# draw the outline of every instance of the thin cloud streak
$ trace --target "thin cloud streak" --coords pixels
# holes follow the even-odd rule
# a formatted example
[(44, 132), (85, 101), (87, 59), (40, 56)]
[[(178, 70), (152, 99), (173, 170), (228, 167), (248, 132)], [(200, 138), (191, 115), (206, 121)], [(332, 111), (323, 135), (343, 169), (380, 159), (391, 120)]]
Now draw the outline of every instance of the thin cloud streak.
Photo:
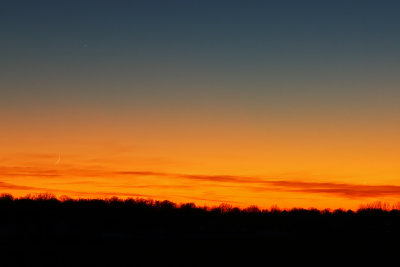
[[(43, 188), (39, 187), (23, 186), (12, 184), (10, 183), (0, 182), (0, 189), (18, 190), (22, 190), (31, 191), (30, 194), (33, 191), (37, 193), (42, 192), (64, 194), (70, 195), (87, 196), (96, 196), (113, 197), (117, 196), (118, 197), (126, 197), (130, 198), (135, 197), (146, 198), (151, 199), (155, 197), (159, 199), (163, 198), (162, 196), (158, 196), (145, 194), (130, 193), (118, 192), (88, 192), (68, 190), (57, 189)], [(214, 202), (220, 202), (236, 204), (240, 202), (230, 200), (226, 200), (206, 198), (202, 198), (190, 196), (191, 197), (185, 196), (181, 196), (188, 199), (200, 200)]]
[(3, 189), (20, 190), (46, 190), (43, 188), (33, 187), (29, 186), (25, 186), (17, 185), (9, 183), (4, 182), (0, 182), (0, 188)]
[(26, 186), (17, 185), (9, 183), (1, 182), (0, 183), (0, 188), (2, 189), (19, 190), (26, 190), (40, 192), (62, 193), (66, 194), (85, 195), (95, 195), (116, 196), (137, 197), (147, 197), (149, 198), (153, 196), (147, 195), (134, 193), (108, 192), (87, 192), (68, 190), (57, 189), (47, 188), (38, 187)]
[[(166, 177), (183, 179), (198, 182), (208, 182), (217, 187), (228, 187), (247, 188), (248, 190), (260, 192), (289, 192), (313, 194), (323, 194), (334, 195), (338, 197), (353, 199), (362, 198), (385, 197), (389, 196), (396, 197), (400, 197), (400, 186), (394, 185), (367, 185), (326, 182), (307, 182), (299, 180), (286, 180), (246, 176), (224, 175), (187, 174), (181, 173), (170, 173), (150, 171), (115, 171), (109, 170), (77, 168), (58, 169), (48, 169), (37, 167), (0, 167), (0, 177), (14, 177), (23, 176), (46, 178), (51, 179), (56, 176), (59, 179), (64, 177), (69, 178), (73, 177), (78, 178), (101, 177), (105, 178), (110, 177), (127, 177), (131, 176), (138, 177), (150, 176), (157, 177)], [(119, 185), (115, 183), (111, 182), (107, 184), (122, 188), (138, 189), (143, 188), (179, 188), (189, 190), (196, 185), (184, 186), (176, 184), (166, 185), (155, 185), (134, 184), (126, 186), (126, 180), (124, 185)], [(35, 188), (27, 186), (19, 186), (1, 182), (0, 188), (4, 188), (26, 190), (46, 190), (43, 188)], [(68, 180), (64, 184), (86, 184), (90, 185), (91, 181), (75, 181)], [(58, 181), (59, 186), (63, 184), (63, 181)], [(116, 195), (124, 195), (124, 193), (116, 193)], [(89, 194), (95, 194), (98, 192), (88, 193)], [(59, 192), (63, 190), (54, 190)], [(83, 192), (75, 192), (80, 194)]]
[(366, 185), (350, 184), (328, 183), (316, 183), (296, 182), (281, 181), (277, 182), (273, 182), (274, 185), (282, 187), (292, 192), (315, 193), (333, 194), (344, 197), (351, 198), (366, 198), (375, 197), (396, 196), (400, 197), (400, 186), (390, 185)]
[(281, 191), (305, 193), (320, 194), (331, 194), (347, 198), (366, 198), (371, 197), (400, 196), (400, 186), (392, 185), (370, 185), (350, 184), (338, 183), (320, 182), (322, 183), (314, 182), (291, 181), (281, 180), (272, 180), (246, 176), (220, 175), (206, 175), (182, 174), (147, 172), (142, 171), (140, 172), (118, 172), (118, 174), (129, 175), (142, 175), (163, 176), (178, 177), (192, 180), (225, 183), (236, 183), (240, 186), (246, 185), (250, 185), (258, 191), (272, 191), (277, 190)]
[[(236, 183), (252, 185), (258, 185), (258, 191), (273, 191), (277, 189), (289, 192), (309, 193), (318, 194), (331, 194), (343, 197), (350, 198), (384, 197), (385, 196), (400, 196), (400, 186), (392, 185), (370, 185), (350, 184), (338, 183), (320, 182), (322, 183), (314, 182), (291, 181), (279, 180), (270, 180), (250, 177), (232, 176), (217, 176), (213, 175), (209, 176), (201, 175), (198, 176), (194, 175), (180, 175), (180, 177), (184, 177), (190, 179), (197, 179), (224, 182), (236, 182)], [(267, 186), (269, 187), (264, 187), (263, 185)]]

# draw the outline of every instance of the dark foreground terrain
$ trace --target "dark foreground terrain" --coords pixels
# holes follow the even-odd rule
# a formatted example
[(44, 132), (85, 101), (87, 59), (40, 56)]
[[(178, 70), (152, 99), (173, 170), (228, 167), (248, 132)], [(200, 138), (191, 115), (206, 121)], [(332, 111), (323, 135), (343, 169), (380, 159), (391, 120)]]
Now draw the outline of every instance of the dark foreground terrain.
[(214, 208), (196, 207), (193, 203), (178, 205), (168, 201), (155, 201), (139, 199), (117, 200), (76, 200), (68, 199), (60, 201), (47, 195), (31, 198), (14, 199), (9, 195), (3, 195), (0, 199), (0, 266), (178, 266), (194, 266), (269, 265), (276, 261), (282, 264), (297, 262), (309, 263), (323, 256), (324, 260), (318, 263), (322, 265), (351, 256), (358, 261), (367, 261), (384, 253), (385, 257), (398, 254), (400, 239), (400, 211), (371, 208), (361, 209), (355, 212), (342, 210), (330, 211), (295, 209), (289, 211), (271, 210), (260, 210), (254, 207), (243, 210), (224, 205)]

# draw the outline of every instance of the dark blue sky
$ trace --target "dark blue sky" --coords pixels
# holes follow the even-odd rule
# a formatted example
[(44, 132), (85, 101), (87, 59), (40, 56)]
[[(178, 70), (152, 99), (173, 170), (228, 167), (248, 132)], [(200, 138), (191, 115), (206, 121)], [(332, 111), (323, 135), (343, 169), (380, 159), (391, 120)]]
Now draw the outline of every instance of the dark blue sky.
[(400, 5), (398, 1), (39, 1), (13, 1), (1, 1), (0, 16), (0, 77), (2, 113), (17, 117), (15, 110), (36, 111), (57, 108), (61, 112), (69, 106), (95, 107), (106, 112), (132, 106), (141, 111), (158, 112), (174, 112), (207, 108), (218, 114), (226, 114), (239, 109), (252, 115), (282, 117), (303, 118), (307, 116), (319, 120), (326, 116), (345, 113), (356, 114), (365, 113), (365, 119), (373, 114), (396, 119), (398, 110), (400, 53)]
[(400, 4), (396, 1), (2, 1), (0, 12), (0, 31), (2, 38), (0, 45), (2, 99), (9, 103), (8, 98), (17, 99), (23, 93), (29, 101), (39, 95), (50, 100), (67, 95), (73, 99), (80, 99), (113, 98), (124, 100), (134, 98), (145, 104), (153, 99), (180, 98), (174, 101), (185, 103), (194, 101), (225, 98), (250, 105), (274, 99), (270, 104), (275, 105), (290, 100), (292, 104), (325, 105), (327, 100), (342, 103), (355, 98), (368, 101), (375, 97), (386, 97), (389, 102), (398, 95), (400, 29)]
[(399, 4), (395, 1), (56, 1), (2, 1), (0, 17), (2, 40), (1, 46), (2, 66), (17, 73), (34, 74), (39, 66), (43, 71), (60, 72), (71, 71), (73, 76), (88, 71), (112, 72), (117, 75), (137, 74), (141, 77), (155, 74), (159, 77), (184, 74), (186, 80), (191, 77), (196, 79), (225, 77), (229, 79), (243, 73), (242, 77), (262, 81), (267, 78), (276, 79), (291, 76), (316, 76), (346, 78), (349, 72), (358, 79), (367, 72), (391, 77), (394, 68), (398, 67), (399, 45)]

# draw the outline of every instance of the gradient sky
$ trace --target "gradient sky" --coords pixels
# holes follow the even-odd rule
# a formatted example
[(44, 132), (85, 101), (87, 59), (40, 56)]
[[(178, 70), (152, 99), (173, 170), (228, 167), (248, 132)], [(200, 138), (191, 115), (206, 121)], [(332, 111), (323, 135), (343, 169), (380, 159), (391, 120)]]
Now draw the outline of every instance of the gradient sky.
[(400, 199), (400, 1), (215, 1), (72, 1), (34, 1), (2, 0), (0, 8), (0, 190), (18, 196), (30, 193), (48, 192), (76, 197), (141, 197), (213, 205), (223, 202), (242, 207), (254, 204), (264, 208), (276, 204), (281, 207), (357, 208), (359, 204), (380, 200), (395, 203)]

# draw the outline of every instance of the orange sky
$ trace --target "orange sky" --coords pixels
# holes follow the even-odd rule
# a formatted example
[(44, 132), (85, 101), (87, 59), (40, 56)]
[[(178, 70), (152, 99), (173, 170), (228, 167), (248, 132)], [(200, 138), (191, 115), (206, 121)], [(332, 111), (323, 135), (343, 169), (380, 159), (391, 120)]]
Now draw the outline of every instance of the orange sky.
[[(3, 131), (0, 174), (2, 191), (21, 196), (31, 193), (47, 192), (74, 197), (139, 197), (170, 200), (176, 202), (193, 202), (212, 206), (224, 202), (237, 206), (244, 207), (254, 204), (264, 208), (274, 205), (284, 208), (298, 207), (335, 208), (347, 208), (356, 209), (361, 204), (378, 200), (393, 203), (400, 201), (400, 182), (398, 182), (400, 161), (396, 154), (400, 147), (394, 131), (385, 132), (370, 128), (366, 134), (366, 125), (356, 125), (344, 132), (324, 122), (310, 126), (304, 123), (302, 128), (292, 122), (286, 125), (273, 123), (259, 126), (253, 122), (238, 119), (233, 121), (224, 120), (224, 124), (220, 125), (212, 119), (206, 122), (199, 120), (191, 124), (186, 121), (171, 121), (167, 124), (157, 124), (153, 121), (139, 123), (142, 128), (135, 128), (135, 124), (129, 125), (128, 121), (119, 121), (103, 118), (93, 121), (89, 114), (81, 115), (80, 119), (88, 123), (64, 119), (58, 122), (53, 115), (49, 118), (29, 119), (31, 125), (15, 121), (14, 128)], [(340, 129), (348, 129), (343, 124)]]

